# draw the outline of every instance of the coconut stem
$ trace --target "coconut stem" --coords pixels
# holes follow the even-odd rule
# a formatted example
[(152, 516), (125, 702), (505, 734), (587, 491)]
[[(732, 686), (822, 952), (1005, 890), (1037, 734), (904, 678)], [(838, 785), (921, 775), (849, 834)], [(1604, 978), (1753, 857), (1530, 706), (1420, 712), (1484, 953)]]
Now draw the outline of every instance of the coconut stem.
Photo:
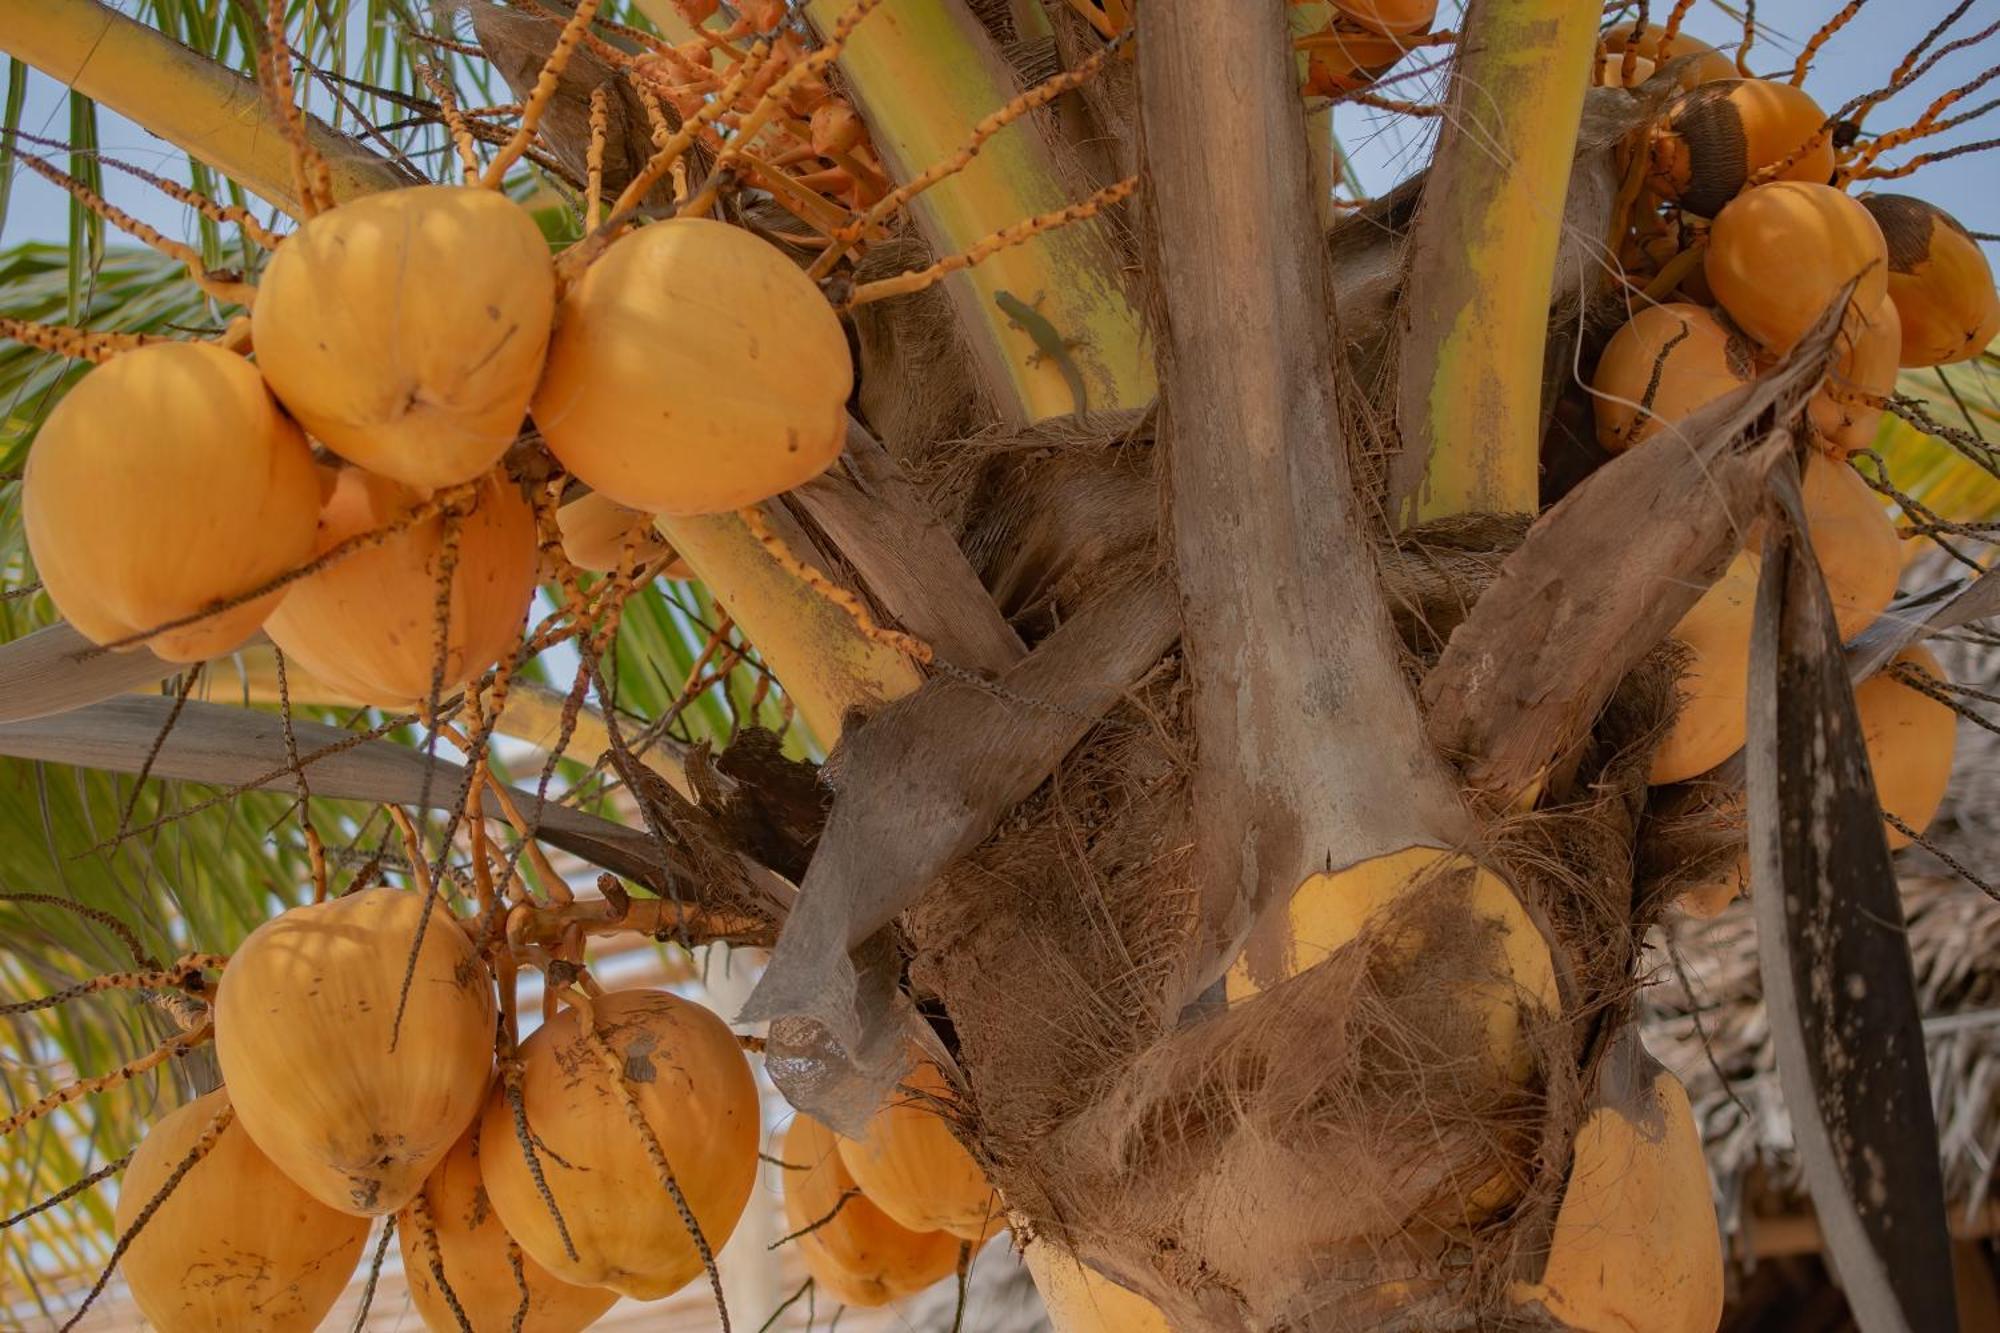
[(19, 1223), (65, 1202), (120, 1171), (128, 1164), (134, 1154), (129, 1153), (104, 1165), (46, 1198), (0, 1221), (0, 1232), (6, 1231)]
[(500, 1069), (503, 1091), (511, 1110), (515, 1134), (536, 1189), (555, 1224), (567, 1257), (573, 1261), (579, 1258), (566, 1224), (546, 1179), (527, 1118), (521, 1084), (521, 1068), (518, 1054), (510, 1051), (501, 1062)]
[(136, 971), (103, 974), (45, 996), (0, 1006), (0, 1018), (52, 1008), (86, 996), (114, 990), (149, 990), (181, 992), (199, 998), (208, 988), (201, 978), (202, 971), (221, 969), (227, 962), (227, 955), (187, 954), (169, 969)]
[(99, 364), (122, 352), (151, 344), (174, 340), (153, 335), (92, 330), (60, 325), (46, 324), (0, 316), (0, 337), (67, 358)]
[(431, 1277), (462, 1333), (474, 1333), (473, 1327), (456, 1293), (445, 1274), (442, 1256), (426, 1193), (420, 1189), (407, 1206), (410, 1219), (417, 1232), (419, 1240)]
[(842, 609), (853, 621), (863, 637), (905, 653), (919, 662), (929, 664), (935, 654), (928, 644), (913, 636), (879, 626), (857, 595), (839, 586), (799, 559), (769, 524), (760, 506), (747, 506), (738, 512), (751, 533), (781, 568)]
[(962, 252), (944, 257), (928, 267), (857, 286), (841, 308), (844, 312), (878, 300), (925, 290), (954, 272), (971, 268), (996, 253), (1024, 243), (1041, 234), (1090, 218), (1135, 193), (1139, 182), (1136, 174), (1098, 190), (1078, 203), (1007, 226), (978, 241)]
[(334, 200), (330, 173), (326, 163), (309, 140), (297, 103), (291, 69), (291, 53), (285, 30), (285, 0), (270, 0), (267, 16), (268, 43), (262, 61), (268, 92), (277, 109), (279, 126), (291, 150), (294, 181), (306, 218), (332, 207)]
[[(438, 104), (439, 113), (446, 126), (460, 160), (463, 182), (468, 185), (476, 184), (480, 177), (480, 167), (474, 137), (448, 83), (440, 72), (428, 61), (417, 61), (416, 66), (418, 74)], [(593, 98), (601, 96), (602, 88), (593, 92)]]
[(987, 140), (1014, 121), (1088, 81), (1124, 46), (1131, 33), (1127, 30), (1072, 69), (1056, 74), (979, 120), (955, 154), (929, 167), (876, 202), (863, 216), (834, 233), (833, 241), (807, 272), (815, 280), (824, 277), (852, 245), (919, 194), (969, 166)]
[(586, 232), (594, 231), (601, 222), (604, 156), (608, 131), (608, 100), (604, 85), (592, 89), (589, 114), (590, 136), (586, 154), (586, 193), (584, 226)]
[(507, 172), (525, 151), (538, 129), (540, 120), (555, 96), (563, 73), (573, 52), (591, 23), (600, 0), (580, 0), (539, 72), (536, 83), (525, 103), (521, 119), (514, 132), (489, 165), (479, 183), (490, 189), (500, 189)]
[(10, 1135), (65, 1105), (129, 1081), (172, 1058), (180, 1056), (211, 1038), (214, 1030), (212, 1021), (203, 1021), (199, 1026), (170, 1038), (152, 1051), (106, 1074), (81, 1080), (51, 1093), (5, 1120), (0, 1120), (0, 1139)]
[(1866, 0), (1851, 0), (1819, 28), (1803, 47), (1795, 63), (1790, 79), (1791, 86), (1802, 87), (1812, 61), (1822, 46), (1858, 14)]

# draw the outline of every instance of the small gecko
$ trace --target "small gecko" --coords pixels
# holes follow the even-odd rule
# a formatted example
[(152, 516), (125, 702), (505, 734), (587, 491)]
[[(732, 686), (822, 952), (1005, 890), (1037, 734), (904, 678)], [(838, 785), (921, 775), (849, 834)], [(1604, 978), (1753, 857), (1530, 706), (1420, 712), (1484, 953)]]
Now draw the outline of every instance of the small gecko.
[(1011, 325), (1029, 336), (1037, 349), (1027, 358), (1030, 366), (1039, 365), (1044, 359), (1053, 361), (1072, 393), (1075, 404), (1075, 420), (1084, 421), (1088, 406), (1087, 388), (1081, 373), (1070, 353), (1071, 348), (1081, 345), (1079, 341), (1066, 339), (1036, 308), (1042, 299), (1039, 294), (1033, 303), (1025, 302), (1010, 292), (1002, 290), (995, 293), (995, 303), (1008, 318)]

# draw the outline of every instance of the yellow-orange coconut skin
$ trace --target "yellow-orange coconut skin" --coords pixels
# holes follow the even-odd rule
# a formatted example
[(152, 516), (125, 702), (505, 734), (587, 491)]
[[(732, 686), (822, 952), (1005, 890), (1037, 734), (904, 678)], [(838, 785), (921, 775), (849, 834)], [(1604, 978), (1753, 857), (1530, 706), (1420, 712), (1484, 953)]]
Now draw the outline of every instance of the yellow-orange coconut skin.
[(1843, 640), (1850, 639), (1873, 623), (1893, 600), (1902, 567), (1902, 543), (1880, 497), (1851, 464), (1815, 453), (1808, 455), (1802, 489), (1809, 533), (1835, 612), (1836, 625)]
[(1679, 303), (1642, 308), (1609, 340), (1593, 378), (1593, 405), (1599, 442), (1611, 452), (1622, 452), (1752, 381), (1756, 373), (1748, 340), (1709, 311), (1695, 305)]
[(1169, 1333), (1170, 1327), (1163, 1312), (1149, 1300), (1114, 1283), (1042, 1239), (1029, 1245), (1024, 1258), (1046, 1307), (1053, 1333)]
[(423, 899), (418, 892), (378, 888), (288, 910), (254, 931), (232, 957), (218, 991), (215, 1016), (217, 1055), (240, 1120), (262, 1151), (299, 1185), (329, 1207), (363, 1216), (394, 1212), (409, 1201), (482, 1107), (490, 1075), (496, 1008), (491, 979), (471, 944), (440, 905), (433, 905), (393, 1050), (392, 1026)]
[(426, 185), (368, 195), (316, 216), (287, 237), (260, 277), (251, 323), (258, 364), (276, 394), (313, 436), (350, 461), (416, 487), (435, 488), (473, 479), (493, 467), (518, 435), (543, 361), (555, 302), (554, 271), (548, 245), (529, 213), (497, 191), (456, 186)]
[[(370, 548), (356, 552), (295, 584), (265, 625), (272, 640), (316, 677), (355, 698), (382, 705), (407, 705), (427, 699), (432, 686), (445, 520), (437, 515)], [(533, 512), (516, 485), (496, 470), (480, 481), (474, 510), (458, 522), (458, 554), (452, 577), (446, 655), (441, 690), (449, 692), (494, 664), (521, 636), (534, 587), (538, 553)], [(333, 479), (313, 548), (319, 554), (352, 537), (387, 526), (416, 506), (421, 498), (408, 487), (356, 468), (341, 468)]]
[[(168, 343), (124, 352), (87, 374), (50, 413), (28, 456), (22, 487), (22, 518), (37, 571), (58, 609), (85, 637), (103, 645), (193, 614), (262, 585), (308, 558), (319, 491), (308, 446), (244, 358), (203, 343)], [(145, 646), (172, 662), (196, 662), (227, 652), (254, 633), (280, 598), (276, 592), (148, 640)]]
[(1787, 83), (1740, 78), (1706, 81), (1676, 97), (1650, 135), (1648, 185), (1666, 199), (1676, 201), (1698, 216), (1714, 217), (1760, 172), (1793, 158), (1777, 179), (1825, 183), (1834, 168), (1832, 141), (1818, 135), (1826, 116), (1808, 93)]
[(1689, 661), (1680, 681), (1681, 708), (1653, 756), (1649, 782), (1659, 784), (1682, 781), (1705, 771), (1741, 749), (1744, 740), (1750, 636), (1759, 566), (1755, 554), (1744, 550), (1677, 624), (1669, 636), (1689, 650)]
[(933, 1063), (921, 1058), (871, 1118), (862, 1139), (840, 1138), (838, 1153), (855, 1182), (888, 1217), (912, 1231), (945, 1230), (966, 1239), (984, 1239), (1004, 1210), (976, 1162), (953, 1135), (929, 1099), (952, 1101), (951, 1086)]
[[(1885, 670), (1856, 686), (1855, 700), (1880, 806), (1919, 832), (1926, 829), (1938, 810), (1951, 775), (1958, 716), (1950, 707), (1903, 682)], [(1915, 644), (1900, 653), (1891, 665), (1907, 665), (1941, 683), (1948, 678), (1933, 654)], [(1892, 826), (1884, 826), (1892, 850), (1910, 845), (1913, 840)]]
[[(239, 1123), (231, 1123), (156, 1210), (120, 1261), (119, 1269), (143, 1315), (159, 1333), (307, 1333), (318, 1328), (350, 1280), (367, 1239), (369, 1221), (329, 1209), (299, 1188), (262, 1154)], [(218, 1089), (172, 1111), (148, 1129), (120, 1182), (115, 1224), (121, 1235), (163, 1186), (228, 1100)]]
[[(569, 1257), (522, 1155), (509, 1103), (497, 1087), (483, 1115), (481, 1164), (488, 1194), (501, 1220), (526, 1253), (557, 1277), (577, 1285), (603, 1286), (642, 1301), (667, 1296), (704, 1271), (698, 1254), (605, 1067), (583, 1033), (576, 1010), (569, 1009), (535, 1032), (521, 1047), (523, 1100), (528, 1124), (541, 1143), (541, 1166), (574, 1244), (576, 1257)], [(597, 1029), (624, 1066), (625, 1082), (657, 1140), (712, 1252), (721, 1251), (739, 1219), (756, 1178), (759, 1136), (758, 1099), (750, 1069), (733, 1035), (714, 1013), (665, 992), (636, 990), (609, 993), (594, 1001)]]
[(862, 1193), (841, 1199), (855, 1185), (838, 1153), (835, 1133), (802, 1113), (795, 1117), (784, 1138), (782, 1155), (789, 1168), (782, 1173), (787, 1234), (813, 1228), (795, 1241), (810, 1275), (837, 1300), (845, 1304), (876, 1308), (924, 1288), (955, 1271), (961, 1240), (946, 1231), (915, 1232), (900, 1226)]
[(577, 1333), (599, 1319), (619, 1298), (609, 1289), (579, 1287), (557, 1280), (525, 1253), (520, 1256), (521, 1278), (518, 1284), (508, 1254), (508, 1234), (491, 1206), (481, 1174), (480, 1124), (477, 1120), (433, 1171), (422, 1191), (433, 1238), (427, 1242), (413, 1202), (397, 1215), (397, 1237), (412, 1302), (427, 1328), (435, 1333), (458, 1333), (460, 1327), (431, 1272), (432, 1243), (446, 1280), (475, 1333), (510, 1333), (521, 1304), (521, 1286), (525, 1284), (528, 1305), (518, 1333)]
[(1704, 264), (1705, 275), (1716, 298), (1738, 326), (1774, 355), (1786, 353), (1817, 321), (1851, 280), (1856, 283), (1849, 301), (1858, 310), (1874, 312), (1888, 290), (1888, 251), (1880, 228), (1862, 204), (1831, 186), (1785, 179), (1745, 190), (1716, 215)]
[[(1494, 1071), (1518, 1081), (1529, 1074), (1532, 1060), (1523, 1037), (1523, 1011), (1553, 1013), (1560, 1007), (1557, 983), (1547, 943), (1504, 880), (1459, 854), (1429, 847), (1410, 847), (1327, 874), (1313, 874), (1293, 892), (1284, 923), (1274, 921), (1253, 937), (1225, 977), (1225, 997), (1233, 1003), (1315, 965), (1351, 941), (1411, 893), (1425, 890), (1441, 876), (1471, 872), (1465, 906), (1494, 927), (1499, 956), (1495, 977), (1471, 984), (1468, 997), (1484, 1015)], [(1395, 949), (1407, 956), (1419, 956), (1425, 944), (1421, 928), (1409, 924), (1393, 941)]]
[(1551, 1238), (1547, 1264), (1539, 1283), (1516, 1285), (1512, 1294), (1517, 1303), (1537, 1302), (1564, 1327), (1596, 1333), (1714, 1333), (1722, 1316), (1724, 1297), (1722, 1248), (1706, 1162), (1686, 1092), (1670, 1073), (1640, 1056), (1629, 1079), (1608, 1065), (1601, 1071), (1599, 1095), (1576, 1136), (1570, 1174)]
[[(652, 516), (626, 507), (592, 491), (562, 505), (556, 515), (564, 557), (579, 569), (608, 573), (623, 567), (629, 549), (631, 562), (644, 563), (666, 554), (670, 550), (654, 529)], [(667, 577), (686, 577), (688, 571), (676, 561), (668, 568)]]
[(612, 244), (567, 291), (558, 310), (545, 370), (533, 401), (533, 417), (552, 453), (584, 483), (618, 503), (647, 513), (683, 516), (728, 511), (761, 501), (810, 480), (833, 462), (843, 448), (852, 366), (843, 329), (817, 287), (775, 248), (745, 230), (705, 219), (676, 219), (644, 227)]
[(1883, 409), (1877, 403), (1895, 390), (1902, 341), (1900, 317), (1891, 292), (1864, 318), (1852, 307), (1836, 340), (1836, 354), (1825, 384), (1809, 403), (1808, 411), (1817, 447), (1839, 459), (1872, 446)]
[(1976, 356), (2000, 335), (2000, 302), (1991, 268), (1981, 247), (1955, 218), (1925, 201), (1902, 195), (1870, 194), (1859, 200), (1882, 228), (1890, 256), (1889, 293), (1902, 317), (1899, 360), (1903, 366), (1916, 367), (1950, 363)]
[[(1678, 31), (1672, 42), (1663, 44), (1664, 24), (1650, 21), (1638, 35), (1638, 54), (1656, 67), (1684, 57), (1694, 56), (1680, 72), (1676, 81), (1685, 88), (1704, 83), (1739, 78), (1739, 72), (1731, 59), (1708, 44)], [(1621, 55), (1633, 41), (1636, 23), (1627, 21), (1605, 30), (1601, 39), (1607, 53)]]

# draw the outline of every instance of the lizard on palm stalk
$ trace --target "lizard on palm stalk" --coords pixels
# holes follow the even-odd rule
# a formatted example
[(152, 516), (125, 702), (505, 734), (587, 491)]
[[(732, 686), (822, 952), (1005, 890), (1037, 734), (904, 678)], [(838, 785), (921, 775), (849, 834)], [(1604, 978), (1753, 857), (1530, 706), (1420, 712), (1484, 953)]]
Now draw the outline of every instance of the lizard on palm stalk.
[(1003, 290), (995, 293), (995, 303), (1007, 317), (1011, 326), (1027, 334), (1036, 347), (1027, 360), (1031, 368), (1048, 359), (1054, 363), (1070, 389), (1075, 403), (1075, 421), (1084, 422), (1088, 406), (1087, 389), (1080, 370), (1070, 354), (1072, 348), (1081, 345), (1081, 340), (1066, 339), (1037, 308), (1042, 298), (1040, 294), (1031, 302), (1025, 302), (1010, 292)]

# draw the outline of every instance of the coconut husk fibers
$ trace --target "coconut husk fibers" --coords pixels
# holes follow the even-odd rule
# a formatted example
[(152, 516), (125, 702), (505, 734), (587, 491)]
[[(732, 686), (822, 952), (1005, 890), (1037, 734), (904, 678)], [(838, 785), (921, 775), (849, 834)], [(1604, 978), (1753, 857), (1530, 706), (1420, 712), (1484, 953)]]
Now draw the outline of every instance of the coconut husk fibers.
[[(1633, 951), (1657, 898), (1630, 888), (1649, 746), (1671, 714), (1674, 663), (1662, 653), (1628, 677), (1547, 806), (1497, 827), (1483, 857), (1515, 884), (1564, 959), (1565, 1020), (1530, 1035), (1539, 1073), (1524, 1089), (1482, 1070), (1478, 1020), (1446, 983), (1494, 980), (1497, 942), (1458, 908), (1468, 877), (1440, 875), (1352, 948), (1248, 1003), (1178, 1011), (1196, 906), (1190, 871), (1188, 690), (1178, 656), (1165, 658), (988, 840), (949, 868), (900, 923), (910, 988), (921, 1005), (947, 999), (949, 1030), (973, 1082), (955, 1113), (1017, 1217), (1188, 1317), (1235, 1307), (1295, 1327), (1384, 1327), (1382, 1282), (1416, 1280), (1429, 1297), (1395, 1316), (1421, 1326), (1493, 1326), (1508, 1278), (1537, 1267), (1600, 1044), (1629, 1010)], [(1103, 569), (1151, 561), (1155, 486), (1141, 449), (990, 435), (970, 445), (999, 466), (1037, 473), (988, 492), (1046, 498), (969, 516), (965, 546), (1018, 622), (1063, 613)], [(1515, 517), (1462, 519), (1418, 531), (1383, 553), (1383, 578), (1414, 680), (1434, 659), (1527, 524)], [(1520, 1200), (1473, 1231), (1447, 1225), (1475, 1189), (1498, 1176)], [(1098, 559), (1063, 559), (1061, 534), (1088, 520), (1104, 538)], [(1430, 942), (1415, 961), (1380, 947), (1398, 925), (1422, 928)], [(1305, 1275), (1296, 1290), (1269, 1289), (1274, 1272)], [(1129, 1267), (1134, 1236), (1152, 1256), (1144, 1271)]]

